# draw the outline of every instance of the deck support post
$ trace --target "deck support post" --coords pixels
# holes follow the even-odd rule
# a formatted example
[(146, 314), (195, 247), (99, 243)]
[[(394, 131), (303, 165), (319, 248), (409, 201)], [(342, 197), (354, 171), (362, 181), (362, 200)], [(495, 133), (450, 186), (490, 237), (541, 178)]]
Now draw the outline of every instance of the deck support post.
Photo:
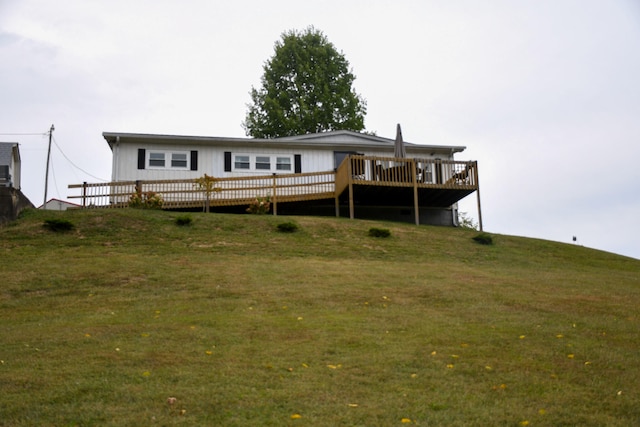
[(276, 195), (277, 187), (277, 182), (276, 173), (273, 173), (273, 195), (272, 199), (273, 209), (273, 215), (277, 217), (277, 193)]
[(349, 207), (350, 219), (354, 219), (354, 208), (353, 187), (352, 164), (351, 156), (349, 155), (347, 158), (348, 163), (347, 165), (347, 169), (349, 197)]
[(86, 208), (87, 192), (87, 182), (85, 181), (82, 186), (82, 205), (83, 209)]
[(479, 181), (478, 162), (476, 160), (474, 163), (475, 175), (475, 182), (477, 189), (476, 188), (477, 196), (478, 220), (479, 222), (479, 231), (483, 231), (483, 230), (482, 214), (481, 209), (480, 188)]
[(335, 202), (335, 213), (336, 217), (340, 217), (340, 210), (339, 201), (339, 197), (336, 191)]
[(415, 224), (420, 225), (419, 214), (418, 191), (416, 161), (417, 160), (413, 159), (411, 161), (412, 168), (412, 172), (413, 190), (414, 206)]

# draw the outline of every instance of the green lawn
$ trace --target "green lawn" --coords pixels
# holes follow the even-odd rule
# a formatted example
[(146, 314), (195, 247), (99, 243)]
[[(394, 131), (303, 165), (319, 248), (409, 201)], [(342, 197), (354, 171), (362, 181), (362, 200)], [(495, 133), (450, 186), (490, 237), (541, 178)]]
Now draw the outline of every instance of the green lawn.
[[(377, 426), (408, 425), (437, 426), (640, 426), (640, 261), (573, 245), (493, 234), (494, 246), (475, 244), (476, 231), (383, 222), (327, 218), (205, 214), (193, 213), (191, 226), (177, 226), (174, 219), (185, 214), (128, 209), (55, 212), (27, 211), (19, 220), (0, 229), (2, 258), (0, 294), (0, 426), (142, 426), (146, 425)], [(68, 232), (53, 232), (42, 226), (47, 219), (69, 220), (75, 228)], [(300, 227), (296, 233), (278, 233), (277, 225), (290, 220)], [(390, 238), (368, 237), (371, 227), (390, 229)]]

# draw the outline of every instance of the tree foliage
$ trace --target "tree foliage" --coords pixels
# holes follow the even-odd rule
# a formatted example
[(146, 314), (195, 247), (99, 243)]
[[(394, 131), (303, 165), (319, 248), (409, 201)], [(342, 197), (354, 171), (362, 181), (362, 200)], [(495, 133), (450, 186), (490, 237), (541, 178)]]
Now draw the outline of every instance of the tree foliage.
[(294, 30), (283, 33), (281, 39), (275, 43), (274, 54), (265, 64), (260, 89), (252, 88), (250, 92), (252, 103), (248, 105), (248, 110), (243, 126), (248, 136), (259, 138), (269, 138), (295, 135), (333, 130), (347, 130), (360, 131), (364, 129), (364, 117), (366, 113), (366, 102), (352, 87), (355, 77), (350, 70), (348, 62), (342, 52), (338, 52), (321, 31), (310, 27), (300, 33)]

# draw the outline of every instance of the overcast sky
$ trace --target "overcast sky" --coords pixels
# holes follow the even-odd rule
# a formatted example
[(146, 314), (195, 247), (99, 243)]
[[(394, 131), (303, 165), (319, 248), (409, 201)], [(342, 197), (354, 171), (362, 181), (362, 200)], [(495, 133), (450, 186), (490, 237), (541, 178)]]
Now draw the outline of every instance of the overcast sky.
[[(247, 1), (77, 0), (0, 0), (0, 141), (21, 143), (23, 191), (37, 207), (43, 202), (48, 128), (55, 123), (48, 197), (67, 199), (69, 183), (108, 181), (111, 176), (111, 152), (101, 135), (103, 131), (241, 137), (249, 90), (260, 83), (263, 63), (272, 56), (274, 44), (284, 31), (315, 26), (346, 56), (356, 76), (355, 90), (367, 100), (366, 129), (394, 139), (396, 123), (401, 123), (406, 142), (467, 146), (455, 159), (478, 160), (485, 231), (540, 238), (570, 243), (573, 235), (585, 246), (640, 258), (640, 3), (636, 0), (489, 0), (479, 1), (433, 0)], [(461, 209), (477, 220), (475, 193), (461, 202)]]

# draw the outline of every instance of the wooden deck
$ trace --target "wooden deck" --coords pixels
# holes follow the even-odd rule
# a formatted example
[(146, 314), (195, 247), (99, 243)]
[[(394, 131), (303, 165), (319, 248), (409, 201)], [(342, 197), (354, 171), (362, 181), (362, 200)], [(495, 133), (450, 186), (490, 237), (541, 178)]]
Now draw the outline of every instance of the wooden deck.
[(280, 174), (227, 178), (207, 177), (207, 181), (203, 183), (202, 179), (139, 181), (126, 181), (97, 184), (86, 183), (69, 185), (69, 189), (80, 190), (81, 194), (71, 195), (70, 199), (80, 199), (79, 204), (84, 208), (120, 208), (127, 207), (132, 194), (153, 192), (162, 196), (164, 209), (207, 208), (219, 206), (247, 206), (257, 198), (269, 197), (273, 206), (273, 212), (277, 215), (277, 204), (286, 203), (333, 199), (336, 205), (336, 213), (340, 203), (349, 203), (351, 218), (355, 204), (381, 206), (414, 206), (417, 214), (419, 207), (448, 207), (475, 191), (479, 193), (478, 166), (476, 161), (454, 161), (427, 159), (413, 159), (352, 155), (347, 157), (335, 171), (293, 174)]

